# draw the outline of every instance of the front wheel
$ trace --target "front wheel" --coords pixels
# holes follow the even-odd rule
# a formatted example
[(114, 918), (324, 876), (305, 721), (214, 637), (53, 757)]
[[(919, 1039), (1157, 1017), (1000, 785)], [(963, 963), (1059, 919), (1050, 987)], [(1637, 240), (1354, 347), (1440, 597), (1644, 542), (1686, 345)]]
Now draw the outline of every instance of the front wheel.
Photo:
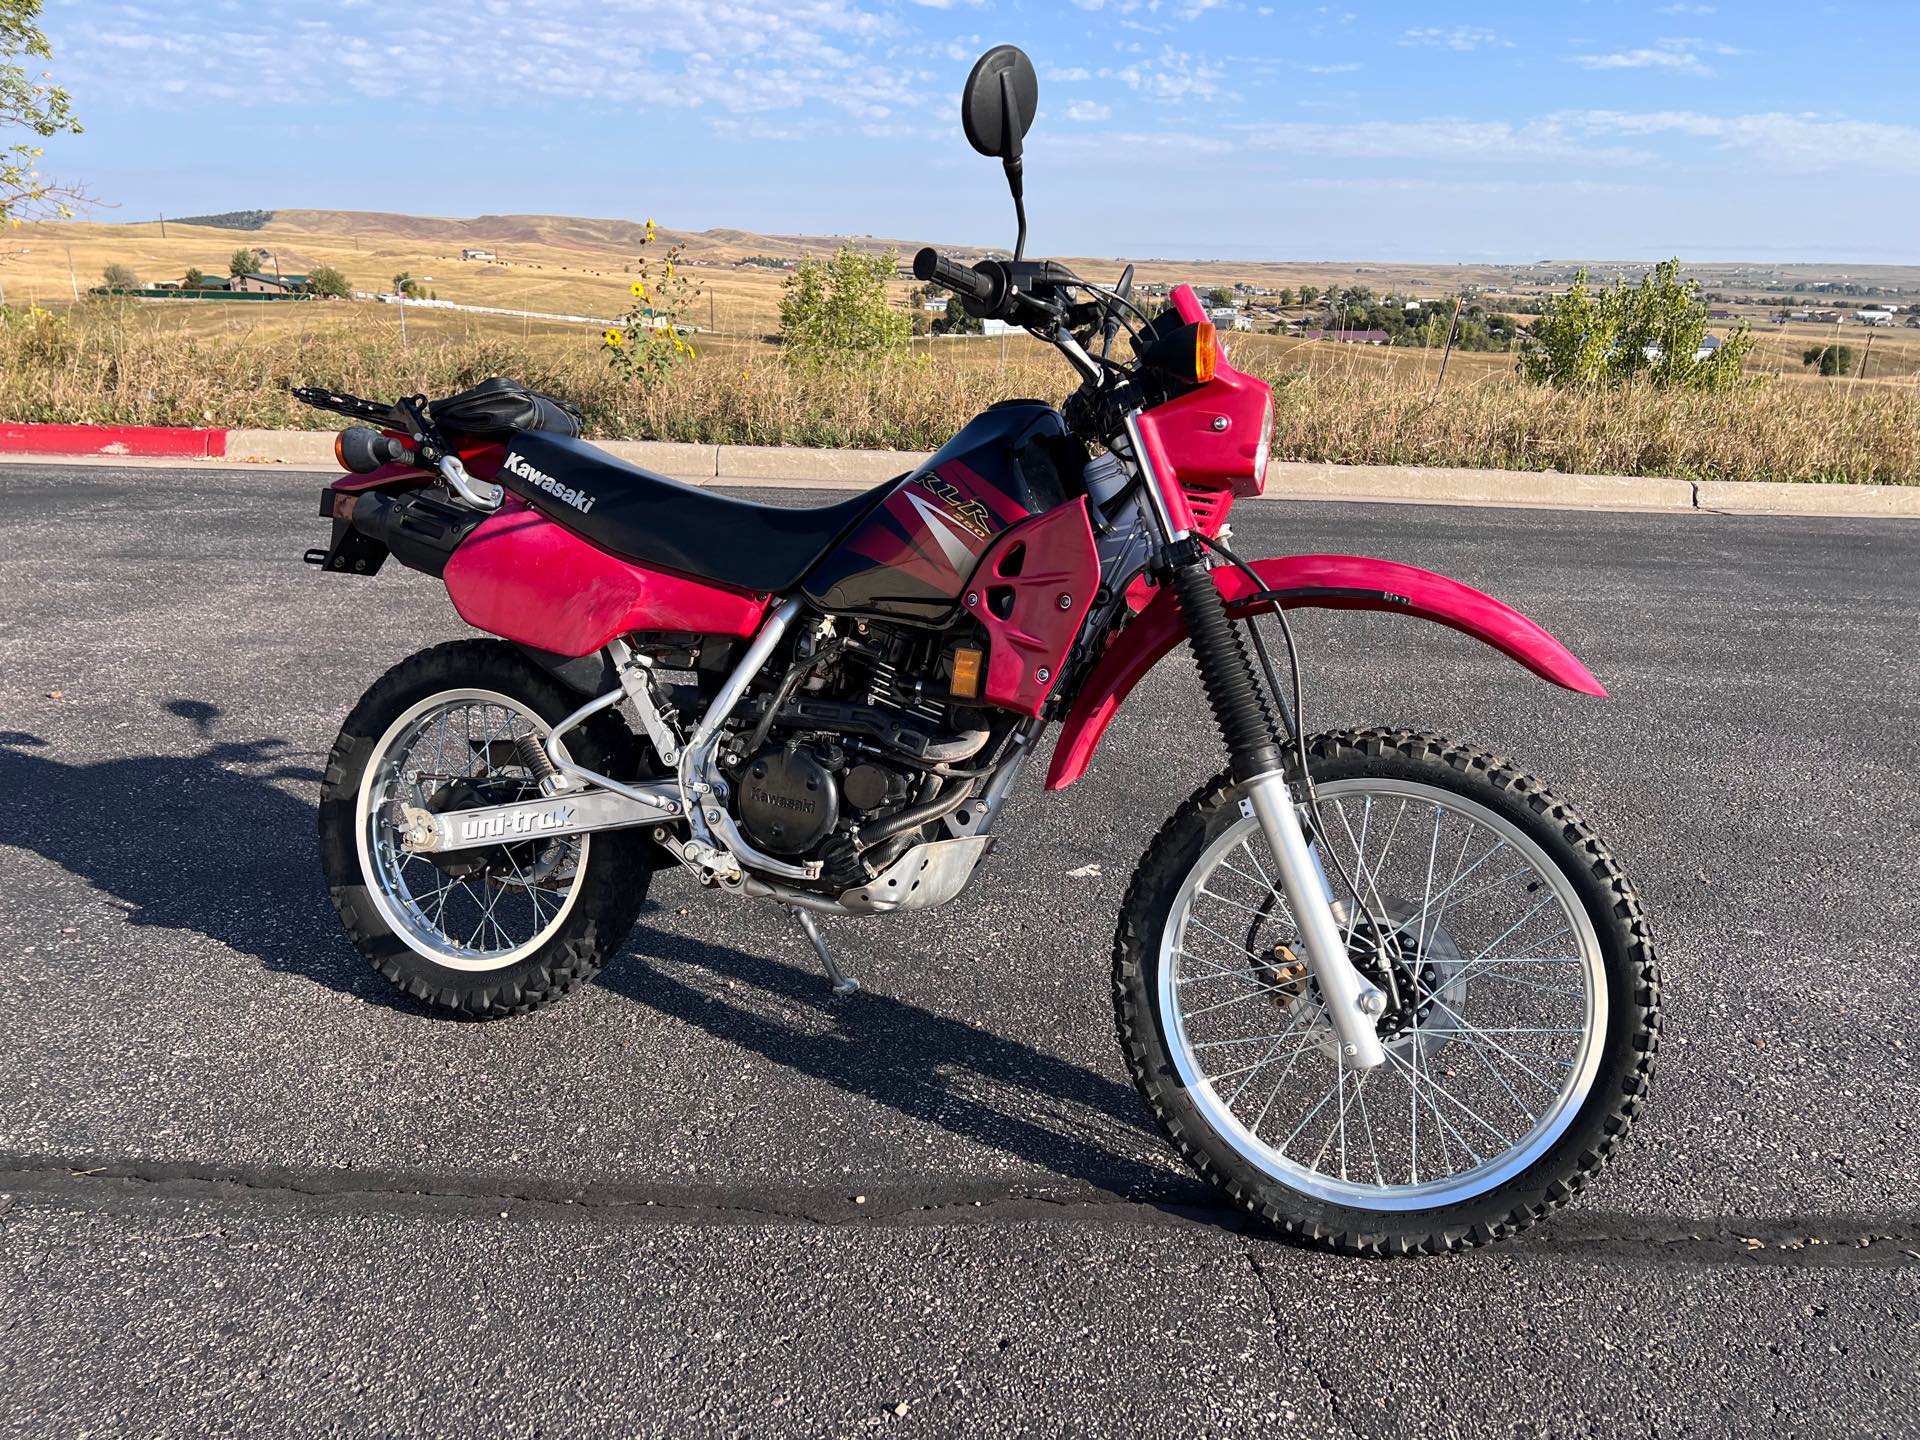
[[(1116, 938), (1114, 981), (1119, 1035), (1137, 1084), (1167, 1137), (1200, 1175), (1278, 1231), (1328, 1248), (1356, 1254), (1428, 1253), (1465, 1248), (1521, 1229), (1572, 1197), (1611, 1157), (1645, 1100), (1657, 1050), (1658, 980), (1652, 939), (1635, 893), (1599, 837), (1537, 782), (1488, 753), (1409, 732), (1375, 730), (1315, 736), (1307, 745), (1320, 804), (1319, 848), (1338, 900), (1334, 910), (1356, 966), (1389, 997), (1378, 1027), (1387, 1062), (1367, 1073), (1344, 1067), (1262, 833), (1224, 777), (1200, 789), (1157, 835), (1130, 884)], [(1355, 907), (1339, 876), (1344, 869), (1367, 903)]]

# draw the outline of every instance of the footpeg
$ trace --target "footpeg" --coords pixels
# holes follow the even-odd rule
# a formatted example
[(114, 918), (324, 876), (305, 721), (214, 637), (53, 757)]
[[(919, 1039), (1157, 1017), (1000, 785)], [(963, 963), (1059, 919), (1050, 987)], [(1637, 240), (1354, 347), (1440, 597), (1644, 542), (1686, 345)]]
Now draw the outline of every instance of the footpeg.
[(833, 954), (812, 915), (803, 908), (792, 907), (794, 913), (817, 954), (831, 982), (833, 994), (841, 996), (856, 993), (860, 988), (859, 982), (843, 970)]

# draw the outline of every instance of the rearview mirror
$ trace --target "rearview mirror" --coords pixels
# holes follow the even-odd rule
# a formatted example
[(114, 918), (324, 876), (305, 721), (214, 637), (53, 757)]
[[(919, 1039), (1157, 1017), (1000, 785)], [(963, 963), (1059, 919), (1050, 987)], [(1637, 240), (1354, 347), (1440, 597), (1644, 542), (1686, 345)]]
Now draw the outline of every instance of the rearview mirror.
[(1021, 156), (1021, 142), (1032, 125), (1037, 112), (1038, 85), (1035, 70), (1029, 58), (1017, 46), (1001, 45), (986, 52), (973, 67), (964, 87), (962, 105), (963, 129), (972, 147), (981, 154), (1012, 162)]

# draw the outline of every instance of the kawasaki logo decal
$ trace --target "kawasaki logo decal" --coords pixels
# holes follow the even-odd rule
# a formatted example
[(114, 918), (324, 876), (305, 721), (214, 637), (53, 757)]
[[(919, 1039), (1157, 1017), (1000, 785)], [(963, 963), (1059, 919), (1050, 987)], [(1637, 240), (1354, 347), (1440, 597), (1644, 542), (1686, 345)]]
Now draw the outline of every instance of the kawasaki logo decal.
[(503, 466), (505, 470), (553, 496), (584, 514), (591, 510), (597, 498), (577, 489), (568, 487), (516, 454), (508, 457)]

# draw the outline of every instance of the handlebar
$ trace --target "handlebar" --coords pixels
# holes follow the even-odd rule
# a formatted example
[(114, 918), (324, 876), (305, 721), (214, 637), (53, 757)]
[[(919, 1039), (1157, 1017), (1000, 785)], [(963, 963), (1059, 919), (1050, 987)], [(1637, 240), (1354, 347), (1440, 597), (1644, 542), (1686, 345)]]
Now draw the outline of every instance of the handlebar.
[(913, 273), (920, 281), (936, 283), (958, 294), (972, 298), (982, 305), (991, 304), (997, 287), (992, 278), (946, 257), (930, 245), (918, 251), (913, 262)]
[(1055, 261), (984, 260), (969, 268), (945, 256), (931, 246), (917, 252), (912, 269), (916, 279), (937, 284), (970, 301), (968, 308), (980, 316), (1050, 329), (1059, 323), (1065, 311), (1064, 302), (1051, 291), (1081, 283), (1068, 267)]

